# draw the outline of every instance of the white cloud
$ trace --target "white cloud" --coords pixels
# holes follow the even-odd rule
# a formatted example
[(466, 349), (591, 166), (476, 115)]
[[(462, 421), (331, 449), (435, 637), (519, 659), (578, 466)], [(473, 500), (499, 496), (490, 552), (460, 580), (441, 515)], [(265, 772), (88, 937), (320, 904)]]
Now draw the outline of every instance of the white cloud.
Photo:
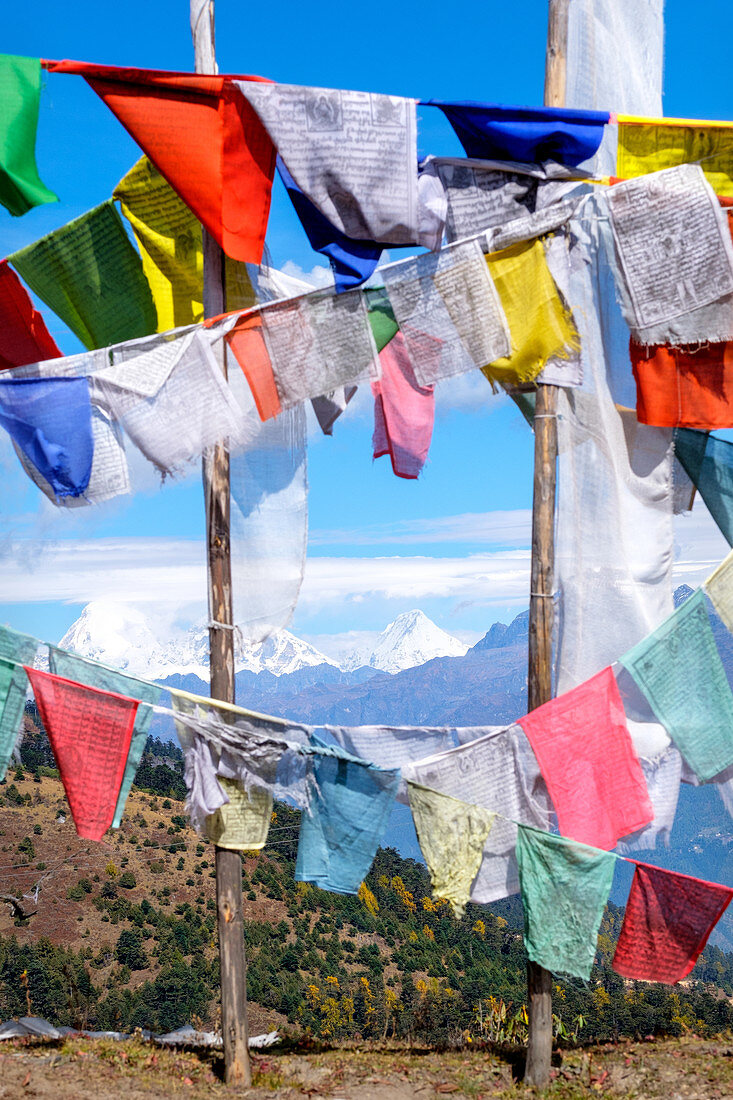
[(531, 538), (531, 512), (528, 508), (482, 513), (467, 513), (449, 516), (407, 520), (358, 528), (313, 530), (308, 538), (311, 546), (440, 544), (455, 542), (522, 547), (528, 546)]

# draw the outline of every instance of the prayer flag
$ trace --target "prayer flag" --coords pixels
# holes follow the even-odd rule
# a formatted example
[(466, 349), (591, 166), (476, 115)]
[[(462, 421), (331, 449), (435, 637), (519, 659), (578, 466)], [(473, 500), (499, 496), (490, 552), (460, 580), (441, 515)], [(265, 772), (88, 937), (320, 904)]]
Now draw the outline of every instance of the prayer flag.
[(220, 776), (218, 781), (229, 800), (206, 819), (206, 832), (209, 839), (219, 847), (233, 850), (250, 851), (262, 849), (266, 842), (272, 813), (273, 799), (271, 791), (253, 786), (246, 790), (241, 782)]
[(392, 339), (399, 330), (399, 328), (385, 288), (368, 288), (363, 292), (366, 299), (369, 320), (377, 351), (380, 352)]
[(660, 427), (676, 427), (705, 430), (733, 428), (733, 342), (711, 342), (692, 347), (659, 345), (647, 347), (632, 340), (630, 344), (631, 360), (636, 386), (636, 409), (639, 422)]
[(157, 329), (159, 332), (203, 321), (203, 249), (201, 224), (148, 158), (143, 156), (118, 184), (112, 196), (120, 202), (122, 212), (131, 224), (141, 254), (143, 270), (149, 285), (157, 315)]
[(588, 982), (596, 952), (598, 932), (611, 887), (617, 857), (559, 836), (519, 825), (517, 856), (525, 923), (524, 942), (529, 959), (552, 972), (570, 974)]
[[(123, 214), (130, 222), (141, 253), (143, 269), (151, 291), (157, 315), (157, 331), (161, 332), (203, 321), (203, 248), (201, 224), (147, 157), (142, 157), (115, 188), (114, 197), (119, 200)], [(245, 265), (225, 256), (226, 296), (228, 310), (247, 308), (255, 304), (254, 289)]]
[(270, 83), (238, 82), (238, 87), (261, 119), (294, 182), (326, 219), (348, 238), (394, 245), (419, 244), (416, 105), (414, 100), (374, 93)]
[(277, 158), (278, 170), (310, 243), (314, 250), (326, 256), (330, 261), (337, 293), (361, 285), (373, 272), (382, 256), (382, 246), (374, 242), (349, 238), (332, 224), (300, 189), (280, 157)]
[(498, 815), (485, 842), (482, 863), (471, 889), (471, 900), (478, 903), (488, 903), (515, 893), (519, 888), (518, 871), (515, 857), (517, 821), (548, 830), (552, 820), (552, 808), (536, 757), (524, 732), (518, 724), (510, 727), (483, 731), (457, 730), (459, 736), (472, 732), (472, 738), (459, 746), (404, 766), (401, 771), (406, 780), (494, 812)]
[(112, 823), (113, 829), (120, 826), (126, 801), (143, 754), (153, 713), (151, 705), (157, 703), (163, 690), (156, 685), (124, 674), (49, 645), (49, 669), (52, 674), (97, 689), (137, 699), (141, 704), (137, 710), (128, 757)]
[[(381, 377), (371, 385), (374, 398), (375, 424), (373, 438), (373, 458), (377, 458), (389, 453), (394, 475), (409, 479), (417, 478), (427, 458), (432, 436), (434, 416), (434, 387), (418, 385), (402, 333), (398, 332), (392, 340), (380, 353)], [(435, 354), (438, 359), (441, 353), (441, 341), (435, 340)], [(428, 353), (428, 337), (424, 344), (424, 354)]]
[(618, 139), (617, 176), (623, 180), (683, 164), (699, 164), (716, 194), (733, 198), (733, 126), (727, 122), (675, 119), (652, 119), (618, 115)]
[(607, 668), (574, 689), (533, 710), (520, 720), (538, 760), (557, 813), (560, 831), (563, 836), (602, 849), (611, 849), (621, 837), (634, 832), (653, 819), (653, 812), (640, 764), (629, 735), (621, 700), (612, 670)]
[[(238, 261), (261, 263), (275, 163), (275, 149), (258, 118), (230, 77), (113, 67), (70, 61), (50, 62), (48, 71), (82, 74), (228, 256)], [(240, 77), (247, 81), (261, 78)]]
[(57, 201), (57, 196), (42, 184), (36, 165), (35, 148), (40, 101), (41, 69), (40, 59), (0, 54), (0, 202), (15, 216), (23, 215), (34, 206)]
[(679, 428), (675, 432), (675, 454), (700, 494), (711, 515), (730, 546), (733, 546), (733, 443), (702, 432)]
[(570, 358), (572, 352), (580, 349), (580, 341), (570, 313), (562, 301), (549, 270), (542, 241), (538, 239), (519, 243), (488, 255), (486, 261), (506, 317), (511, 341), (511, 353), (483, 367), (482, 371), (489, 381), (515, 385), (535, 380), (550, 360)]
[(1, 261), (0, 266), (0, 370), (60, 357), (62, 353), (49, 333), (42, 316), (34, 307), (29, 295), (7, 261)]
[(609, 112), (562, 109), (553, 107), (533, 108), (512, 107), (474, 102), (450, 102), (428, 99), (424, 104), (439, 107), (450, 121), (468, 157), (539, 164), (551, 160), (573, 167), (593, 156), (601, 143), (605, 126), (609, 120)]
[(324, 889), (339, 893), (356, 894), (370, 868), (386, 827), (400, 781), (400, 771), (382, 770), (358, 760), (342, 750), (328, 747), (314, 735), (312, 742), (319, 751), (312, 761), (314, 787), (308, 812), (302, 815), (295, 873), (296, 881), (309, 881)]
[[(479, 241), (473, 240), (449, 246), (436, 253), (427, 253), (380, 268), (393, 313), (402, 332), (417, 382), (424, 387), (441, 379), (482, 367), (511, 352), (508, 325), (495, 287), (488, 270)], [(441, 357), (435, 355), (436, 340), (442, 344)]]
[(733, 339), (733, 313), (730, 308), (733, 294), (733, 245), (727, 218), (699, 166), (684, 164), (609, 187), (606, 199), (617, 260), (616, 281), (622, 308), (633, 337), (641, 344), (693, 344), (699, 341), (720, 341)]
[(42, 379), (26, 379), (0, 382), (0, 425), (6, 429), (15, 443), (48, 483), (57, 497), (81, 496), (88, 486), (92, 469), (93, 447), (89, 386), (87, 378), (58, 377)]
[(264, 420), (276, 415), (279, 411), (370, 376), (376, 376), (376, 350), (369, 323), (364, 296), (359, 289), (336, 295), (328, 291), (316, 292), (263, 307), (257, 314), (242, 317), (225, 338), (249, 382), (260, 416)]
[(484, 845), (494, 822), (495, 813), (412, 783), (407, 783), (408, 796), (418, 838), (431, 878), (433, 896), (448, 900), (457, 920), (463, 916), (471, 891), (471, 886), (479, 871), (482, 862)]
[(10, 261), (28, 285), (68, 326), (88, 349), (100, 348), (155, 332), (156, 316), (150, 289), (144, 274), (141, 260), (129, 239), (112, 199), (102, 204), (30, 245), (9, 256)]
[(32, 663), (37, 650), (37, 642), (35, 638), (12, 630), (8, 627), (0, 626), (0, 781), (4, 778), (17, 741), (23, 717), (26, 696), (27, 678), (23, 665)]
[(733, 763), (733, 698), (710, 625), (703, 590), (699, 588), (655, 631), (620, 658), (687, 762), (701, 780), (708, 780)]
[(729, 630), (733, 634), (733, 551), (730, 552), (722, 562), (704, 582), (703, 586), (716, 611)]
[(675, 984), (689, 974), (703, 949), (713, 928), (733, 898), (733, 889), (637, 862), (635, 872), (612, 965), (615, 971), (626, 978)]
[(120, 695), (83, 686), (45, 672), (26, 667), (42, 720), (56, 759), (78, 835), (87, 839), (100, 840), (112, 823), (128, 757), (138, 702)]

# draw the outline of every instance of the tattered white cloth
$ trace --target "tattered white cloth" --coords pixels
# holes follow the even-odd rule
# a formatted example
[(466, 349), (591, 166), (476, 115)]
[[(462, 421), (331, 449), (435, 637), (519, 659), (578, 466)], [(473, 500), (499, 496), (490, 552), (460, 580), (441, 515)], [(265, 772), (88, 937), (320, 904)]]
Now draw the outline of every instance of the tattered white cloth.
[(416, 102), (412, 99), (373, 93), (272, 83), (237, 81), (237, 86), (260, 118), (297, 185), (329, 221), (349, 238), (396, 245), (422, 244), (419, 237)]
[[(487, 267), (479, 241), (473, 240), (379, 268), (396, 319), (403, 335), (417, 381), (423, 387), (439, 380), (485, 366), (498, 359), (509, 355), (511, 350), (510, 336), (505, 314)], [(442, 342), (441, 356), (435, 356), (435, 340)]]
[(549, 830), (553, 819), (552, 805), (535, 756), (521, 726), (512, 725), (430, 758), (403, 766), (403, 776), (406, 780), (494, 812), (497, 816), (485, 842), (481, 866), (471, 888), (471, 901), (489, 903), (519, 891), (519, 881), (515, 853), (518, 822)]
[(668, 344), (676, 345), (726, 341), (733, 338), (733, 248), (727, 218), (699, 164), (685, 164), (625, 181), (610, 188), (606, 198), (618, 260), (618, 286), (624, 313), (634, 339), (645, 345)]

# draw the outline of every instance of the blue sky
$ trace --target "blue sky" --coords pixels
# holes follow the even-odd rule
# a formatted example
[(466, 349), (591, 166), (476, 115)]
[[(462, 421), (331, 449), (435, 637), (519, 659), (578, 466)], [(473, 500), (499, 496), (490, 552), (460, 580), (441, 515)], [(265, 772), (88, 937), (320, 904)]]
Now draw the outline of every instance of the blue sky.
[[(429, 462), (419, 482), (395, 479), (387, 459), (371, 462), (371, 402), (365, 393), (338, 423), (332, 440), (313, 433), (309, 450), (310, 544), (306, 581), (292, 629), (309, 637), (380, 629), (399, 612), (419, 606), (445, 629), (473, 640), (498, 619), (507, 620), (527, 604), (533, 438), (518, 413), (477, 374), (443, 384), (438, 395), (436, 425)], [(286, 82), (375, 90), (411, 96), (541, 104), (546, 24), (546, 1), (395, 5), (388, 8), (327, 3), (308, 9), (289, 0), (268, 7), (216, 0), (217, 52), (221, 71), (256, 73)], [(141, 460), (135, 463), (136, 495), (70, 515), (53, 510), (24, 476), (5, 438), (0, 440), (1, 502), (0, 620), (49, 640), (57, 640), (89, 599), (122, 600), (153, 608), (159, 622), (189, 622), (203, 612), (203, 501), (198, 476), (161, 488)], [(6, 255), (104, 200), (140, 153), (135, 144), (80, 77), (46, 75), (37, 148), (40, 175), (62, 200), (16, 219), (0, 208), (1, 245)], [(129, 0), (122, 6), (79, 0), (71, 5), (39, 0), (31, 5), (15, 5), (3, 17), (4, 52), (144, 67), (189, 70), (194, 65), (186, 0)], [(695, 5), (667, 0), (664, 114), (700, 118), (733, 118), (729, 79), (728, 7), (719, 0), (701, 0)], [(679, 526), (679, 577), (697, 582), (727, 548), (699, 508)], [(281, 189), (277, 189), (267, 242), (274, 264), (309, 273), (316, 261)], [(452, 132), (437, 109), (420, 109), (421, 153), (460, 153)], [(79, 350), (74, 339), (45, 307), (46, 321), (64, 351)]]

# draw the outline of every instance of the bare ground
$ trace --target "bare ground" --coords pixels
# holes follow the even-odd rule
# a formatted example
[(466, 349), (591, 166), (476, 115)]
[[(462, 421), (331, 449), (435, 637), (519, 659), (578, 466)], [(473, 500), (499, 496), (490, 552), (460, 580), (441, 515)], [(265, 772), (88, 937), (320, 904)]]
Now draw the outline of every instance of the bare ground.
[[(424, 1049), (361, 1045), (314, 1052), (269, 1053), (253, 1056), (254, 1085), (247, 1095), (254, 1100), (329, 1097), (333, 1100), (432, 1100), (444, 1096), (483, 1098), (519, 1098), (539, 1095), (513, 1081), (511, 1060), (479, 1050), (441, 1053)], [(125, 1043), (75, 1038), (54, 1045), (30, 1040), (4, 1042), (0, 1051), (0, 1100), (23, 1097), (62, 1100), (90, 1096), (98, 1100), (150, 1100), (154, 1097), (225, 1098), (233, 1093), (221, 1082), (221, 1058), (164, 1050), (136, 1040)], [(733, 1098), (733, 1037), (714, 1041), (690, 1038), (611, 1044), (584, 1050), (567, 1051), (556, 1057), (552, 1083), (543, 1096), (557, 1100), (602, 1096), (630, 1100), (715, 1100)]]

